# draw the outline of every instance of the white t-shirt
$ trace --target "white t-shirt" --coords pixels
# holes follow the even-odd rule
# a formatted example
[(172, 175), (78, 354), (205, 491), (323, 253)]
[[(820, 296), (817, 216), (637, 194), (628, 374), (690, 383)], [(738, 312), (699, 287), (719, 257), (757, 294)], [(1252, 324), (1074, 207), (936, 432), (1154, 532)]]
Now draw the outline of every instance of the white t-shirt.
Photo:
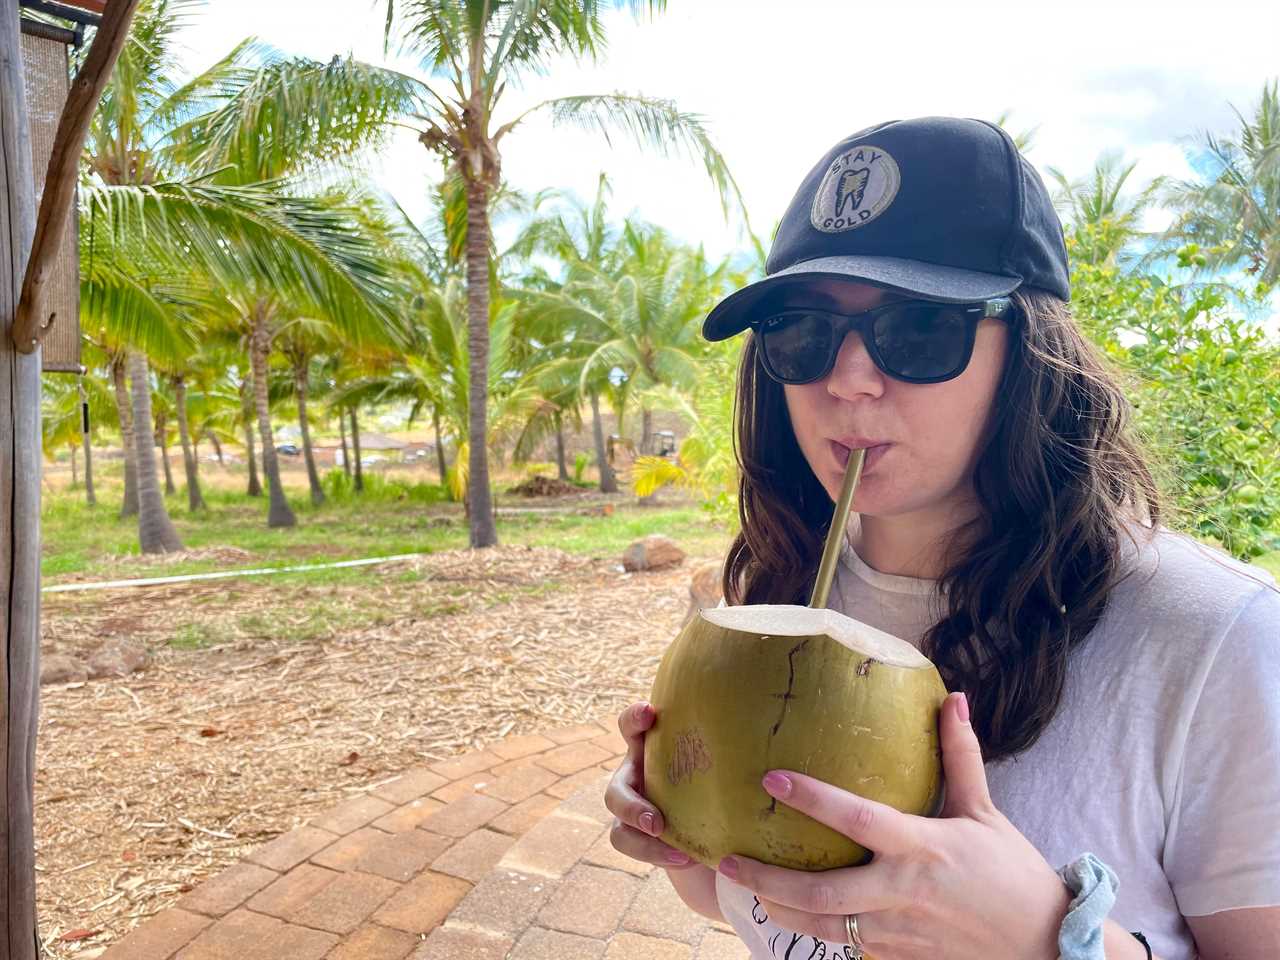
[[(1162, 530), (1136, 551), (1126, 542), (1126, 556), (1138, 571), (1113, 590), (1104, 614), (1082, 647), (1072, 651), (1061, 708), (1031, 749), (985, 766), (993, 802), (1056, 869), (1090, 851), (1116, 871), (1120, 885), (1110, 917), (1129, 930), (1142, 930), (1163, 960), (1194, 960), (1195, 943), (1183, 918), (1238, 908), (1280, 905), (1280, 594), (1258, 582), (1275, 583), (1265, 571), (1238, 562), (1187, 537)], [(849, 616), (919, 645), (923, 634), (940, 617), (936, 581), (881, 574), (866, 565), (846, 543), (828, 604)], [(717, 895), (722, 912), (757, 959), (824, 960), (849, 956), (844, 946), (793, 933), (773, 923), (750, 891), (717, 873)]]

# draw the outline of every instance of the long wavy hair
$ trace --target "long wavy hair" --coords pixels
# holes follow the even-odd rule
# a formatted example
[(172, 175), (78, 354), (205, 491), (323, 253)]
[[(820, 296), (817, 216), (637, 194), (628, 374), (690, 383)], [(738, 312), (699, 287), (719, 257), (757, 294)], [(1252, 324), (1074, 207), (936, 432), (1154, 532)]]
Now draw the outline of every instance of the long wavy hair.
[[(1163, 504), (1142, 446), (1129, 432), (1130, 408), (1119, 383), (1073, 319), (1066, 302), (1041, 290), (1015, 291), (1006, 363), (973, 478), (980, 509), (978, 518), (952, 536), (944, 558), (945, 613), (923, 638), (922, 651), (934, 662), (949, 691), (965, 691), (987, 762), (1018, 753), (1034, 744), (1057, 711), (1063, 694), (1069, 651), (1084, 641), (1103, 613), (1111, 589), (1125, 576), (1120, 538), (1159, 523)], [(832, 499), (810, 469), (793, 433), (782, 386), (763, 373), (750, 333), (741, 357), (735, 402), (735, 450), (740, 468), (739, 503), (741, 530), (729, 549), (722, 576), (726, 603), (807, 604), (833, 510)]]

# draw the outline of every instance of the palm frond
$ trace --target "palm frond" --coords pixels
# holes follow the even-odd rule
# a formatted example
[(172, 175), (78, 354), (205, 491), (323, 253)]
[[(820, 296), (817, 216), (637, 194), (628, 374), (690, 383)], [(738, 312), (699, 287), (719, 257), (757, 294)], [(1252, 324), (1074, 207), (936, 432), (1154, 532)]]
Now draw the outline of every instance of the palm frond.
[(556, 98), (536, 105), (496, 131), (493, 138), (495, 143), (532, 113), (549, 110), (554, 125), (567, 124), (600, 133), (612, 147), (612, 134), (622, 131), (641, 147), (654, 147), (662, 156), (681, 155), (700, 160), (717, 193), (726, 219), (734, 205), (749, 228), (749, 221), (744, 200), (725, 160), (713, 143), (702, 117), (681, 111), (673, 101), (619, 93), (601, 95), (585, 95)]
[(424, 84), (408, 75), (348, 58), (323, 62), (268, 53), (266, 62), (256, 67), (226, 65), (218, 74), (216, 87), (203, 90), (211, 108), (168, 131), (169, 153), (189, 169), (204, 171), (233, 169), (237, 183), (270, 180), (349, 156), (383, 144), (394, 120), (426, 109)]

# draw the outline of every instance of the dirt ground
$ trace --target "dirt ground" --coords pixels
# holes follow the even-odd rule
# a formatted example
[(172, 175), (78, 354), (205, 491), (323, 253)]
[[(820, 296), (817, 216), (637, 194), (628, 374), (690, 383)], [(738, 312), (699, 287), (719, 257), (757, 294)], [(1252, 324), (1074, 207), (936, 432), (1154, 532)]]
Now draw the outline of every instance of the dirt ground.
[[(353, 585), (290, 586), (289, 603), (279, 603), (280, 583), (268, 578), (46, 595), (42, 650), (83, 654), (114, 637), (141, 643), (152, 655), (148, 667), (128, 678), (46, 686), (42, 691), (35, 780), (38, 926), (50, 958), (89, 957), (258, 845), (415, 764), (455, 755), (515, 734), (612, 714), (646, 693), (661, 654), (682, 623), (689, 604), (688, 581), (699, 556), (669, 571), (623, 574), (614, 561), (582, 558), (549, 548), (505, 546), (485, 551), (457, 550), (371, 569)], [(206, 627), (185, 646), (173, 644), (173, 622), (207, 609)], [(290, 618), (305, 620), (308, 630), (290, 629)]]

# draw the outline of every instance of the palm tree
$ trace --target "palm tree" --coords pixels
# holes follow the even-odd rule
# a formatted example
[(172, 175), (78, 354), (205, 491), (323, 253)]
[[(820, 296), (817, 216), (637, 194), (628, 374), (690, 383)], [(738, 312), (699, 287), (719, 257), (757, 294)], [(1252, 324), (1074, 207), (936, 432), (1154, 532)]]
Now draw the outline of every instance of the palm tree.
[[(335, 401), (344, 404), (396, 402), (408, 402), (410, 424), (429, 408), (435, 426), (438, 449), (442, 442), (442, 433), (460, 440), (453, 467), (442, 476), (454, 498), (461, 499), (468, 513), (474, 511), (467, 471), (471, 462), (466, 450), (470, 396), (470, 370), (468, 366), (469, 301), (461, 279), (454, 277), (418, 296), (417, 335), (403, 356), (386, 362), (383, 369), (350, 382), (335, 394)], [(523, 373), (520, 338), (520, 304), (514, 300), (496, 299), (491, 303), (490, 343), (488, 378), (494, 387), (488, 393), (489, 440), (495, 451), (518, 437), (539, 403), (537, 388)]]
[(450, 3), (426, 0), (387, 0), (386, 40), (398, 32), (406, 49), (418, 55), (432, 82), (423, 84), (420, 143), (442, 158), (451, 176), (460, 179), (466, 202), (466, 275), (468, 300), (469, 436), (470, 545), (474, 548), (496, 545), (487, 453), (487, 407), (491, 272), (490, 205), (501, 179), (501, 147), (504, 139), (531, 115), (546, 113), (557, 123), (571, 123), (603, 133), (622, 128), (640, 142), (666, 152), (674, 148), (700, 157), (726, 205), (738, 192), (725, 163), (698, 118), (680, 112), (672, 102), (620, 94), (566, 97), (545, 101), (495, 127), (493, 115), (508, 84), (527, 72), (541, 70), (549, 58), (560, 53), (596, 58), (604, 46), (604, 13), (615, 6), (657, 12), (665, 9), (665, 0), (462, 0)]
[(995, 119), (994, 123), (1008, 132), (1013, 140), (1015, 145), (1019, 151), (1025, 153), (1031, 149), (1034, 143), (1039, 126), (1015, 132), (1009, 129), (1009, 123), (1012, 114), (1011, 110), (1006, 109)]
[[(280, 310), (279, 298), (290, 298), (304, 311), (321, 301), (353, 324), (368, 324), (374, 303), (388, 293), (369, 284), (379, 271), (366, 246), (321, 235), (335, 223), (335, 200), (286, 196), (303, 191), (303, 183), (281, 181), (380, 142), (390, 118), (413, 110), (413, 83), (395, 74), (337, 59), (327, 64), (282, 55), (247, 40), (204, 73), (181, 87), (172, 82), (180, 68), (173, 39), (188, 13), (198, 5), (194, 0), (143, 0), (124, 54), (120, 57), (87, 141), (88, 168), (102, 184), (143, 188), (184, 181), (197, 193), (150, 195), (153, 219), (165, 220), (166, 214), (247, 217), (262, 214), (258, 227), (273, 219), (289, 221), (286, 230), (267, 230), (266, 244), (241, 249), (245, 262), (230, 270), (225, 248), (189, 250), (242, 307), (240, 318), (249, 327), (250, 367), (262, 367), (262, 351), (270, 349), (270, 323)], [(269, 523), (285, 526), (293, 521), (276, 472), (269, 423), (262, 415), (265, 374), (254, 398), (272, 499)], [(281, 219), (263, 206), (293, 206)], [(275, 282), (284, 272), (295, 278), (283, 289)], [(328, 276), (315, 275), (314, 266), (325, 259)], [(199, 239), (219, 242), (210, 230)], [(214, 212), (219, 203), (236, 209)], [(338, 229), (349, 229), (349, 218)]]
[(320, 321), (305, 317), (297, 317), (282, 325), (277, 341), (285, 358), (289, 365), (292, 393), (296, 402), (305, 463), (307, 471), (312, 505), (318, 506), (326, 502), (313, 452), (307, 403), (312, 379), (312, 362), (317, 354), (342, 349), (341, 344), (335, 341), (332, 327)]
[[(182, 549), (182, 544), (165, 508), (156, 473), (154, 437), (146, 429), (135, 429), (134, 434), (136, 463), (138, 468), (137, 485), (140, 513), (139, 536), (142, 552), (147, 553), (173, 552)], [(145, 355), (139, 350), (133, 349), (128, 352), (127, 366), (132, 389), (135, 423), (151, 423), (151, 393), (150, 374)]]
[[(227, 301), (235, 306), (240, 327), (247, 336), (257, 424), (269, 494), (268, 526), (291, 526), (297, 521), (283, 494), (269, 414), (267, 371), (278, 326), (293, 316), (306, 315), (326, 319), (351, 340), (395, 339), (394, 292), (384, 265), (377, 256), (378, 241), (370, 237), (370, 220), (353, 195), (355, 188), (319, 194), (310, 186), (326, 168), (330, 169), (381, 141), (392, 118), (411, 111), (416, 105), (414, 82), (393, 72), (336, 58), (327, 65), (242, 44), (193, 85), (209, 108), (168, 133), (171, 157), (186, 168), (214, 171), (214, 183), (243, 188), (271, 184), (283, 201), (285, 187), (294, 192), (310, 190), (312, 255), (328, 259), (331, 270), (324, 290), (294, 283), (291, 291), (282, 291), (260, 274), (242, 274), (227, 285)], [(312, 486), (313, 500), (320, 487)]]
[[(607, 270), (580, 259), (566, 264), (566, 280), (557, 291), (526, 294), (531, 308), (531, 338), (546, 345), (540, 353), (539, 382), (555, 382), (569, 371), (577, 375), (579, 396), (590, 401), (602, 491), (613, 492), (617, 485), (608, 462), (599, 412), (600, 394), (612, 395), (620, 428), (630, 397), (659, 383), (690, 390), (706, 346), (699, 336), (700, 320), (724, 289), (729, 275), (727, 261), (712, 267), (701, 252), (684, 249), (660, 229), (627, 220), (616, 244), (605, 258)], [(648, 450), (652, 429), (650, 404), (643, 401), (641, 453)]]
[(257, 460), (255, 445), (253, 422), (255, 416), (252, 401), (253, 391), (251, 379), (247, 370), (241, 376), (238, 391), (241, 404), (240, 423), (244, 433), (245, 450), (248, 469), (248, 476), (246, 494), (251, 497), (261, 497), (262, 491), (256, 464)]
[(1136, 167), (1136, 161), (1126, 164), (1118, 152), (1106, 152), (1098, 159), (1089, 175), (1076, 181), (1069, 180), (1058, 168), (1049, 167), (1048, 171), (1059, 187), (1054, 199), (1066, 222), (1065, 226), (1073, 261), (1116, 267), (1124, 259), (1133, 240), (1141, 236), (1141, 218), (1156, 201), (1165, 180), (1158, 176), (1134, 196), (1122, 196), (1126, 183)]
[[(166, 249), (144, 233), (117, 229), (110, 214), (95, 203), (100, 188), (88, 183), (81, 186), (81, 322), (89, 343), (106, 357), (124, 449), (125, 488), (120, 517), (138, 515), (140, 529), (163, 530), (168, 519), (143, 515), (145, 509), (165, 511), (164, 498), (141, 501), (137, 454), (140, 436), (153, 441), (151, 406), (148, 392), (145, 415), (138, 403), (142, 395), (128, 386), (130, 352), (141, 350), (144, 369), (147, 354), (170, 364), (178, 364), (194, 349), (196, 326), (188, 311), (200, 299), (204, 285), (190, 265), (177, 262), (178, 251)], [(162, 540), (149, 535), (148, 543), (158, 543)], [(106, 188), (128, 191), (128, 187)], [(149, 460), (154, 468), (154, 452)]]
[(1263, 293), (1280, 281), (1280, 93), (1274, 80), (1264, 86), (1251, 120), (1233, 107), (1238, 123), (1237, 132), (1221, 139), (1206, 131), (1203, 135), (1204, 158), (1212, 172), (1201, 181), (1179, 181), (1169, 186), (1165, 201), (1180, 214), (1166, 235), (1169, 247), (1196, 243), (1203, 258), (1203, 267), (1216, 272), (1241, 266), (1263, 286)]
[(171, 375), (170, 380), (174, 394), (174, 404), (180, 442), (182, 448), (188, 498), (189, 511), (194, 512), (206, 508), (198, 478), (198, 464), (197, 455), (193, 449), (188, 414), (187, 376), (184, 372)]

